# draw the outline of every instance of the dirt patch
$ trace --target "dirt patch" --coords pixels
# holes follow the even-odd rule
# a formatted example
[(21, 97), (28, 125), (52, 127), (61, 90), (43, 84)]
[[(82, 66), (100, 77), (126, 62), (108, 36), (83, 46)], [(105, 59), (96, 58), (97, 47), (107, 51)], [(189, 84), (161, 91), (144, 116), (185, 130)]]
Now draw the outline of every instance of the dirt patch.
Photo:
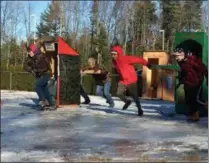
[(132, 158), (130, 157), (137, 157), (135, 156), (139, 157), (145, 152), (149, 151), (150, 147), (150, 144), (149, 144), (145, 142), (139, 141), (135, 141), (127, 140), (121, 139), (123, 140), (118, 140), (113, 143), (112, 146), (116, 154), (123, 157), (124, 156)]
[(165, 159), (153, 159), (148, 156), (149, 155), (144, 155), (137, 160), (135, 161), (140, 162), (155, 162), (166, 163), (169, 161)]
[(191, 161), (192, 162), (197, 161), (201, 161), (201, 159), (199, 155), (195, 155), (189, 154), (191, 155), (184, 156), (183, 159), (185, 161)]
[(106, 158), (96, 157), (90, 156), (89, 158), (88, 156), (88, 161), (102, 162), (106, 162), (111, 161), (113, 160), (110, 158)]

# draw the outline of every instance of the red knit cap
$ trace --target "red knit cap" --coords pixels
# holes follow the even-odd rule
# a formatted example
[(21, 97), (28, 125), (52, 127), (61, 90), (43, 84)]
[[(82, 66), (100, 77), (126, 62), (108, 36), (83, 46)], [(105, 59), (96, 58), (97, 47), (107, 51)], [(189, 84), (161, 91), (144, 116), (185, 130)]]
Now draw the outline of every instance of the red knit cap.
[(35, 55), (38, 51), (38, 49), (36, 45), (37, 44), (32, 43), (34, 44), (29, 45), (28, 50), (31, 50)]

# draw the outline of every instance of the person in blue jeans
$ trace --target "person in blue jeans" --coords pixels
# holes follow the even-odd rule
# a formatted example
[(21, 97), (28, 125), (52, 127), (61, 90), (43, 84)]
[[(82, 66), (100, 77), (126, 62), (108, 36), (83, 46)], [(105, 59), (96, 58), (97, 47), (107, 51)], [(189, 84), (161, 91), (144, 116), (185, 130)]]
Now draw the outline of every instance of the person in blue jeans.
[(103, 85), (97, 85), (96, 88), (96, 95), (99, 96), (104, 96), (106, 98), (106, 102), (110, 104), (110, 107), (114, 107), (114, 103), (112, 97), (110, 93), (111, 85), (111, 81), (105, 81)]
[(96, 85), (96, 95), (99, 96), (103, 96), (106, 100), (107, 103), (109, 103), (110, 107), (114, 107), (114, 102), (110, 93), (111, 85), (110, 73), (100, 68), (99, 67), (96, 63), (96, 60), (93, 58), (89, 58), (88, 61), (88, 67), (81, 70), (81, 73), (88, 74), (92, 74), (93, 77), (95, 81)]
[(24, 68), (27, 72), (32, 73), (35, 77), (36, 78), (35, 85), (35, 90), (38, 96), (40, 101), (39, 103), (42, 109), (56, 110), (56, 107), (55, 102), (52, 97), (49, 91), (48, 87), (48, 83), (51, 77), (51, 72), (50, 63), (45, 54), (42, 54), (40, 50), (36, 45), (37, 44), (32, 44), (27, 48), (28, 54), (28, 56), (24, 64)]

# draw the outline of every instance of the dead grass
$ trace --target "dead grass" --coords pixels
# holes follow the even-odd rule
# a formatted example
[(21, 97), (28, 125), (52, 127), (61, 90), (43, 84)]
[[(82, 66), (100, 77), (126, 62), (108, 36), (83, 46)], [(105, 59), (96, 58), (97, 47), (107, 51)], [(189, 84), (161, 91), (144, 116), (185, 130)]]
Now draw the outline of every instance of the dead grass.
[(110, 158), (105, 158), (97, 157), (89, 156), (88, 159), (88, 161), (97, 162), (108, 162), (113, 160)]
[(192, 162), (197, 161), (201, 161), (201, 159), (199, 155), (186, 155), (188, 156), (184, 156), (183, 159), (185, 161), (190, 161)]

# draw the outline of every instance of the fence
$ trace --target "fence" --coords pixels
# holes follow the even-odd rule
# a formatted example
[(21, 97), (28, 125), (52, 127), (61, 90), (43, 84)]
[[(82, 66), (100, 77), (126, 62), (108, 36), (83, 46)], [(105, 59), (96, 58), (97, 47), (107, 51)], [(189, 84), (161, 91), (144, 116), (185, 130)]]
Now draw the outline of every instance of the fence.
[[(34, 77), (29, 73), (25, 72), (19, 72), (5, 71), (1, 71), (1, 89), (12, 90), (32, 91), (34, 91), (34, 87), (35, 81)], [(82, 78), (82, 83), (84, 87), (86, 92), (89, 94), (95, 94), (96, 89), (95, 84), (95, 82), (91, 75), (84, 75)], [(111, 91), (112, 95), (116, 95), (117, 85), (117, 84), (119, 80), (119, 76), (116, 74), (112, 74), (111, 77), (112, 80), (110, 81), (112, 82)], [(142, 88), (140, 82), (138, 82), (138, 88), (139, 96), (141, 96)], [(142, 75), (138, 75), (138, 78), (141, 78), (141, 76)], [(141, 79), (140, 80), (137, 81), (141, 81)]]

